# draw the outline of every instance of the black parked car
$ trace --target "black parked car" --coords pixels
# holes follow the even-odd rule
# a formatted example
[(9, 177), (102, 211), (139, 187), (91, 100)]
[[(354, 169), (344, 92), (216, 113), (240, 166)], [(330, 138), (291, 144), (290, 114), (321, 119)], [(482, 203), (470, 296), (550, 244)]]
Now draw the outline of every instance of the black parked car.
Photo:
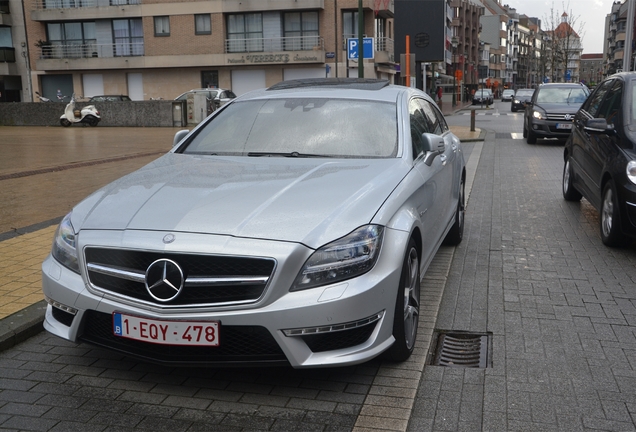
[(530, 102), (525, 109), (524, 118), (523, 135), (526, 139), (528, 144), (535, 144), (538, 138), (558, 138), (566, 140), (571, 132), (573, 118), (576, 113), (589, 94), (589, 90), (585, 85), (578, 83), (549, 83), (540, 85), (535, 91)]
[(524, 110), (526, 106), (531, 100), (534, 93), (534, 89), (518, 89), (513, 97), (511, 101), (511, 111), (516, 112), (519, 110)]
[(564, 148), (563, 195), (566, 201), (578, 201), (584, 196), (600, 213), (600, 232), (603, 243), (609, 246), (621, 246), (630, 243), (636, 236), (636, 113), (634, 109), (636, 98), (636, 72), (627, 72), (610, 76), (597, 87), (575, 116), (574, 128)]
[(473, 96), (472, 103), (474, 105), (480, 104), (483, 105), (492, 105), (494, 102), (494, 95), (490, 89), (478, 89)]

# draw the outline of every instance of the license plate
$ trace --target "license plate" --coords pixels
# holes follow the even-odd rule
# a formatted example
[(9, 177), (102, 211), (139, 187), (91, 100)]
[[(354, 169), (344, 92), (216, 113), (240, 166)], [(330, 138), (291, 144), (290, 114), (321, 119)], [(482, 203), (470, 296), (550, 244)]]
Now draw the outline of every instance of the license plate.
[(572, 123), (557, 123), (556, 126), (557, 129), (572, 129)]
[(151, 319), (114, 312), (113, 315), (113, 334), (117, 336), (151, 343), (168, 345), (209, 346), (219, 346), (219, 322), (215, 321), (172, 321)]

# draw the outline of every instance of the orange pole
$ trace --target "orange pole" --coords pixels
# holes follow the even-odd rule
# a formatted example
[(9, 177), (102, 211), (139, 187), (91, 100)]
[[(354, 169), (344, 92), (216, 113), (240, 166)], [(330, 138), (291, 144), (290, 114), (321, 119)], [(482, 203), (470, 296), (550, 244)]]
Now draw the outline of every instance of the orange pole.
[(406, 34), (406, 53), (405, 57), (406, 61), (406, 69), (405, 71), (406, 73), (405, 78), (406, 76), (406, 81), (405, 86), (409, 87), (410, 85), (410, 36)]

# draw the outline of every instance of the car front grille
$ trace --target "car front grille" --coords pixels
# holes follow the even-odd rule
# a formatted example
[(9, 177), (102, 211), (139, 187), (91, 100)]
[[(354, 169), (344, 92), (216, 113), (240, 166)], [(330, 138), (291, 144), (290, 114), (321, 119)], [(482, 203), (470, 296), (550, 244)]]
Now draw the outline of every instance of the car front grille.
[[(275, 267), (275, 260), (267, 258), (237, 257), (154, 252), (88, 247), (84, 251), (90, 285), (100, 291), (165, 308), (213, 306), (245, 304), (256, 302), (264, 293)], [(183, 274), (184, 283), (181, 292), (173, 299), (161, 301), (151, 295), (146, 286), (146, 272), (153, 262), (161, 259), (171, 260), (179, 266)]]
[(209, 365), (213, 364), (231, 366), (237, 366), (254, 363), (275, 365), (282, 364), (288, 364), (286, 357), (271, 334), (266, 328), (258, 326), (220, 326), (220, 345), (216, 347), (188, 346), (176, 346), (148, 343), (113, 335), (112, 315), (89, 310), (84, 314), (83, 323), (83, 332), (79, 339), (84, 342), (112, 349), (131, 356), (153, 362), (174, 365)]
[[(574, 117), (576, 113), (565, 114), (561, 114), (547, 113), (547, 119), (549, 120), (558, 121), (569, 121), (571, 122)], [(565, 118), (566, 114), (570, 116), (571, 117), (567, 120)]]

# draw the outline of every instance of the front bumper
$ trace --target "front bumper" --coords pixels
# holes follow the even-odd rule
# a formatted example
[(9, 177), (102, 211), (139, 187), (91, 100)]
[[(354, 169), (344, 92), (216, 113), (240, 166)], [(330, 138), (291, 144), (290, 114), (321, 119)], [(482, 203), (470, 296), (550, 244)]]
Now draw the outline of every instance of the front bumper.
[[(544, 138), (560, 138), (564, 139), (568, 138), (572, 130), (573, 125), (573, 121), (560, 120), (538, 119), (533, 119), (529, 128), (533, 132), (539, 137)], [(570, 129), (564, 129), (562, 125), (570, 125)]]
[[(178, 234), (180, 241), (166, 246), (161, 241), (166, 232), (125, 232), (119, 233), (83, 232), (78, 236), (81, 250), (86, 246), (129, 248), (143, 248), (160, 252), (159, 247), (199, 254), (243, 255), (248, 250), (252, 256), (268, 257), (277, 261), (276, 269), (262, 297), (252, 304), (242, 305), (170, 308), (150, 304), (96, 290), (87, 279), (85, 263), (80, 255), (82, 275), (71, 272), (50, 256), (42, 264), (43, 290), (48, 300), (75, 310), (75, 315), (54, 306), (48, 305), (44, 325), (46, 331), (68, 340), (89, 342), (149, 361), (174, 365), (214, 365), (289, 364), (295, 368), (352, 365), (370, 360), (389, 348), (394, 341), (392, 334), (394, 308), (404, 252), (409, 233), (385, 228), (382, 250), (375, 267), (366, 274), (340, 283), (302, 291), (289, 292), (289, 288), (301, 267), (313, 251), (299, 244), (248, 239), (231, 239), (199, 234)], [(115, 336), (112, 331), (112, 312), (160, 320), (216, 321), (220, 323), (220, 347), (177, 347), (136, 341)], [(320, 335), (311, 334), (285, 335), (284, 329), (328, 329)], [(344, 328), (337, 325), (359, 323), (358, 327)], [(364, 325), (366, 319), (374, 316), (380, 317)]]

